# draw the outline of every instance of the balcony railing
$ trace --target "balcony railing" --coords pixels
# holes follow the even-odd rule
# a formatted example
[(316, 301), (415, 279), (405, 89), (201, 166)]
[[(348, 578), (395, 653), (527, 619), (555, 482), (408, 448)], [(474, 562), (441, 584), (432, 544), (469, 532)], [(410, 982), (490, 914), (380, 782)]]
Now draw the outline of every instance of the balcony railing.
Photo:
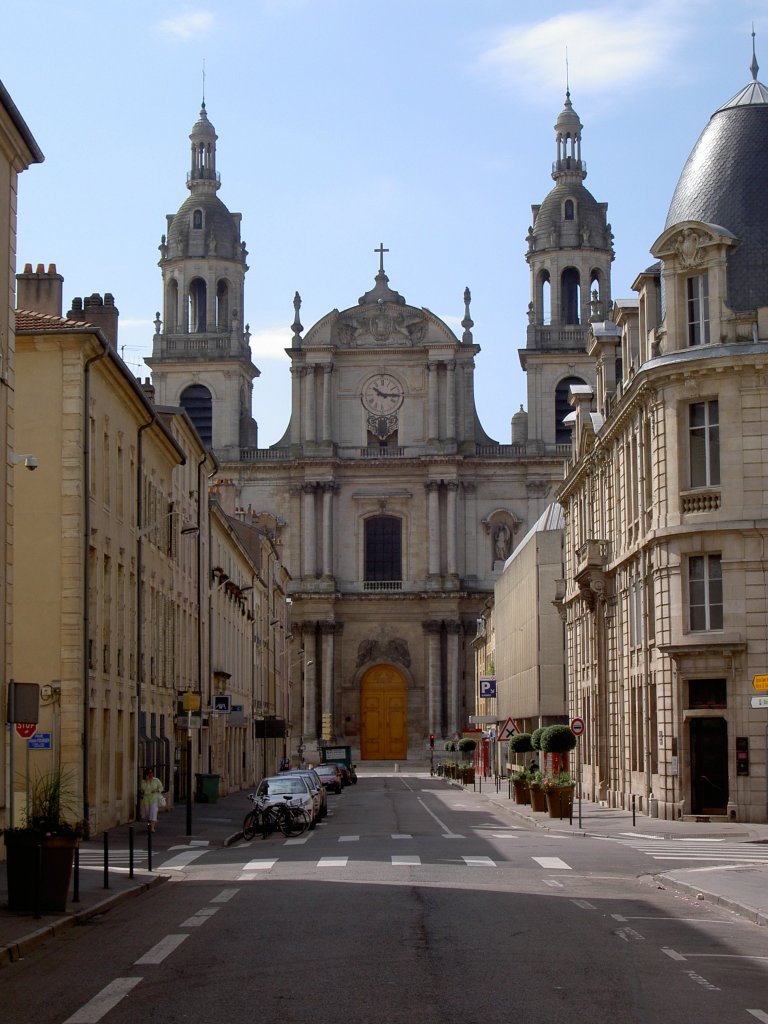
[(721, 494), (719, 489), (714, 489), (710, 490), (699, 490), (687, 492), (681, 494), (681, 510), (683, 514), (690, 513), (702, 513), (718, 511), (721, 505)]
[(600, 570), (604, 569), (610, 558), (610, 542), (606, 540), (589, 539), (577, 549), (575, 556), (575, 576), (577, 580), (590, 570), (596, 569)]
[(366, 580), (363, 584), (364, 591), (377, 592), (385, 592), (398, 591), (402, 590), (402, 580), (384, 581), (372, 581)]

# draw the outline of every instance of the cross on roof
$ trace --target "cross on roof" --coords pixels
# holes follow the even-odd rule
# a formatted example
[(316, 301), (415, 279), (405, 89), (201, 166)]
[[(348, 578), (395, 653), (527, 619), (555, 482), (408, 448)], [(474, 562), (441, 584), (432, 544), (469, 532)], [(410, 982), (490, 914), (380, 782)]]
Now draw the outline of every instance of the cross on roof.
[(382, 273), (384, 272), (383, 256), (385, 252), (389, 252), (389, 249), (384, 247), (382, 242), (380, 242), (380, 246), (373, 251), (379, 253), (380, 257), (380, 263), (379, 272)]

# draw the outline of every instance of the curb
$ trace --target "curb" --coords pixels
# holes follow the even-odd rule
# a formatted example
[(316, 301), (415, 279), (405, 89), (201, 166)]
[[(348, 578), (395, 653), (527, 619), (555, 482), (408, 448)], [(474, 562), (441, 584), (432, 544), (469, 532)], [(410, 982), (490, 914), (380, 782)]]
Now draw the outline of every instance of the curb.
[(128, 900), (143, 893), (168, 880), (168, 876), (158, 874), (123, 891), (107, 897), (89, 907), (76, 911), (65, 917), (59, 918), (37, 929), (15, 942), (0, 948), (0, 967), (18, 961), (49, 939), (59, 935), (76, 925), (85, 924), (91, 919), (110, 910)]
[(735, 901), (718, 894), (710, 892), (704, 888), (686, 883), (665, 874), (649, 876), (656, 883), (663, 883), (664, 887), (687, 896), (702, 897), (704, 901), (719, 906), (732, 912), (738, 916), (746, 919), (759, 926), (768, 926), (768, 913), (756, 908)]

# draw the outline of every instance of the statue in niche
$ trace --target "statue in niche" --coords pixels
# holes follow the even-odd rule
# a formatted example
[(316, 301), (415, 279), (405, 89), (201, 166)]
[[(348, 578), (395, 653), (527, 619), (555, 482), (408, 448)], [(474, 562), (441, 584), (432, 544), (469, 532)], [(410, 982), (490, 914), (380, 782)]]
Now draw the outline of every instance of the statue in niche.
[(512, 537), (511, 532), (506, 523), (501, 523), (496, 529), (494, 537), (494, 552), (496, 561), (506, 561), (511, 552), (511, 545)]

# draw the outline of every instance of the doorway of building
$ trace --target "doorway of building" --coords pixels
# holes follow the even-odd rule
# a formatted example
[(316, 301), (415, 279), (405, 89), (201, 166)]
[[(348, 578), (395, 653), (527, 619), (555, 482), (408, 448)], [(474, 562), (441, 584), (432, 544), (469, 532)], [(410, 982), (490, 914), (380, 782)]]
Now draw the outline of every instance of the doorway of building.
[(727, 724), (726, 719), (719, 717), (711, 718), (694, 718), (690, 720), (691, 758), (691, 785), (692, 813), (703, 815), (726, 815), (728, 799), (728, 759)]
[(389, 665), (378, 665), (368, 670), (361, 681), (360, 748), (362, 760), (406, 760), (408, 747), (407, 734), (407, 681), (399, 670)]

